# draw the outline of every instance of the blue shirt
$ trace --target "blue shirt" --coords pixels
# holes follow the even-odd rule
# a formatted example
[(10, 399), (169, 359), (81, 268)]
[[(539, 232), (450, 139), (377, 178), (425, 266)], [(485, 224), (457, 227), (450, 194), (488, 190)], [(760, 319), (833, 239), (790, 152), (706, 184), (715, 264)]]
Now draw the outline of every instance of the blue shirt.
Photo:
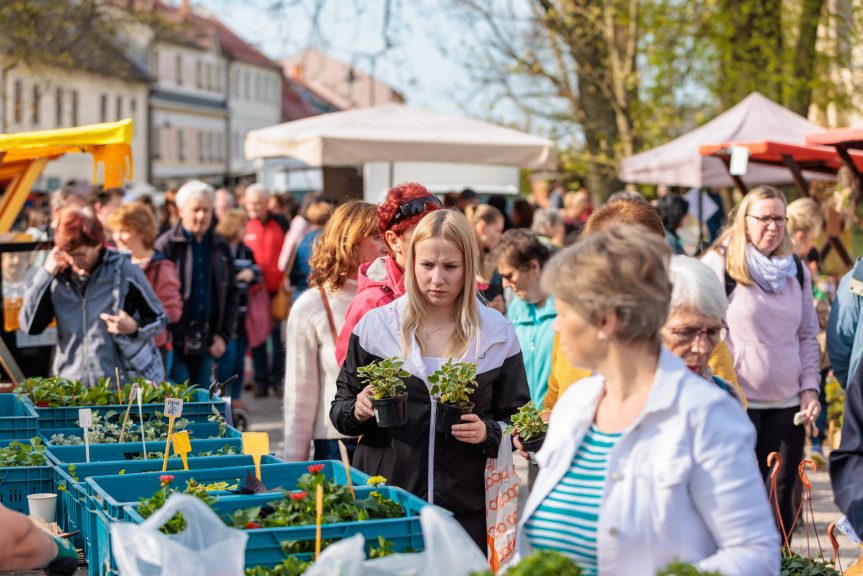
[(552, 365), (552, 353), (554, 336), (552, 325), (557, 314), (553, 298), (549, 296), (544, 305), (539, 308), (534, 304), (530, 304), (516, 297), (512, 301), (507, 310), (507, 317), (512, 323), (520, 342), (531, 399), (538, 408), (542, 407), (543, 399), (546, 394)]
[(182, 232), (192, 247), (192, 282), (189, 302), (183, 304), (188, 311), (187, 320), (200, 321), (209, 321), (212, 310), (207, 310), (207, 295), (209, 290), (208, 281), (210, 261), (210, 249), (212, 232), (208, 231), (200, 242), (188, 231), (184, 228)]
[(533, 548), (555, 550), (573, 559), (582, 569), (586, 576), (594, 576), (598, 573), (597, 534), (599, 515), (606, 480), (608, 457), (615, 444), (621, 438), (622, 433), (608, 434), (600, 432), (592, 423), (574, 457), (569, 470), (525, 523), (524, 533)]
[(314, 244), (321, 232), (320, 228), (305, 235), (298, 246), (293, 267), (290, 273), (290, 280), (295, 289), (292, 299), (296, 300), (302, 292), (308, 288), (308, 277), (311, 271), (310, 260), (314, 246)]

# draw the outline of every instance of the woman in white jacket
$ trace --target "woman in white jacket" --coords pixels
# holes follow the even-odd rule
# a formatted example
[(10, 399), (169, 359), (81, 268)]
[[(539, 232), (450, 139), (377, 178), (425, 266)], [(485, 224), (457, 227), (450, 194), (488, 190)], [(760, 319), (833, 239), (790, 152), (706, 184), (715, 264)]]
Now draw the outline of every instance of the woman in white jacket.
[(340, 459), (337, 440), (342, 438), (351, 453), (356, 442), (338, 433), (328, 418), (330, 403), (336, 394), (336, 380), (340, 368), (336, 360), (335, 342), (347, 311), (357, 292), (357, 274), (359, 266), (386, 254), (386, 246), (378, 229), (375, 205), (353, 200), (338, 207), (324, 228), (314, 247), (311, 259), (310, 289), (304, 292), (293, 304), (286, 327), (286, 367), (284, 405), (285, 443), (284, 456), (287, 461), (304, 461), (309, 459), (310, 447), (314, 442), (314, 459)]
[(725, 576), (772, 576), (779, 573), (779, 540), (753, 451), (755, 437), (753, 427), (735, 400), (717, 386), (693, 374), (682, 361), (660, 346), (660, 331), (668, 314), (672, 288), (668, 274), (669, 249), (662, 239), (640, 227), (617, 224), (566, 249), (549, 262), (543, 274), (543, 288), (555, 297), (558, 313), (555, 325), (569, 362), (598, 374), (568, 389), (554, 407), (544, 445), (537, 456), (541, 469), (522, 514), (517, 541), (522, 556), (534, 549), (555, 549), (575, 559), (588, 575), (652, 576), (676, 559)]

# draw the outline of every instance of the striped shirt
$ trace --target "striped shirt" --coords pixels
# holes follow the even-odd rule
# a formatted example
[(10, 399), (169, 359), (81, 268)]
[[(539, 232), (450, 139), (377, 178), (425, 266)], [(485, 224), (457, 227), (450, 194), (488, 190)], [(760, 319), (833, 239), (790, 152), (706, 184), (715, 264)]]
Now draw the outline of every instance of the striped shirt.
[(597, 539), (598, 517), (605, 484), (609, 454), (622, 433), (604, 434), (592, 424), (574, 457), (569, 470), (536, 510), (525, 524), (525, 534), (534, 549), (553, 549), (573, 559), (584, 571), (585, 576), (594, 576), (598, 575)]

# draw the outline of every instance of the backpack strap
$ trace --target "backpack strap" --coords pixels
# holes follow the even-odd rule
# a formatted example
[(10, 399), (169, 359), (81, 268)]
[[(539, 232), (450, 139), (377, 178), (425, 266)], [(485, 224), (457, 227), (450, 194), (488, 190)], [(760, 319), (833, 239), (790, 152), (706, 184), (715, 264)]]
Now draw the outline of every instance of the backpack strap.
[(725, 293), (727, 298), (729, 297), (736, 287), (737, 283), (735, 279), (730, 276), (726, 269), (724, 272), (724, 281)]
[[(802, 290), (804, 287), (805, 279), (802, 260), (796, 253), (793, 257), (796, 269), (796, 279)], [(736, 287), (737, 282), (729, 275), (726, 268), (724, 275), (725, 292), (727, 299)]]
[(803, 291), (805, 280), (802, 259), (795, 253), (793, 256), (796, 268), (796, 277), (799, 285)]

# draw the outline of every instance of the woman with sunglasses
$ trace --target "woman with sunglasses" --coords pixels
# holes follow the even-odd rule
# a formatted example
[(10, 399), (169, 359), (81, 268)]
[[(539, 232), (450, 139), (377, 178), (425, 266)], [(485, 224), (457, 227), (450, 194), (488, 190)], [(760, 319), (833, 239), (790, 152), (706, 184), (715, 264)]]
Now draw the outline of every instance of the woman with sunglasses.
[(389, 255), (378, 258), (369, 264), (364, 264), (359, 268), (357, 293), (346, 314), (344, 324), (339, 334), (336, 350), (336, 358), (340, 367), (344, 362), (351, 334), (358, 323), (367, 312), (378, 307), (388, 304), (405, 293), (404, 276), (408, 247), (413, 231), (424, 215), (443, 208), (442, 202), (421, 184), (409, 182), (397, 185), (389, 190), (385, 199), (377, 208), (377, 221), (379, 229), (389, 249)]
[(715, 349), (726, 335), (725, 318), (728, 305), (722, 286), (709, 266), (694, 258), (678, 255), (670, 260), (670, 276), (673, 288), (668, 318), (661, 332), (664, 346), (681, 359), (691, 371), (705, 379), (713, 382), (743, 404), (745, 400), (735, 385), (714, 374), (708, 363)]
[(756, 455), (764, 481), (768, 480), (767, 456), (774, 451), (781, 453), (783, 464), (777, 482), (781, 529), (789, 530), (797, 507), (794, 494), (798, 466), (803, 456), (805, 426), (814, 423), (820, 411), (819, 392), (820, 387), (818, 334), (819, 326), (812, 299), (811, 279), (808, 270), (794, 254), (791, 242), (786, 232), (786, 199), (780, 190), (767, 186), (754, 189), (747, 194), (733, 213), (731, 223), (703, 259), (714, 271), (724, 285), (729, 304), (727, 316), (728, 330), (726, 341), (733, 357), (738, 380), (749, 402), (748, 414), (757, 431)]

